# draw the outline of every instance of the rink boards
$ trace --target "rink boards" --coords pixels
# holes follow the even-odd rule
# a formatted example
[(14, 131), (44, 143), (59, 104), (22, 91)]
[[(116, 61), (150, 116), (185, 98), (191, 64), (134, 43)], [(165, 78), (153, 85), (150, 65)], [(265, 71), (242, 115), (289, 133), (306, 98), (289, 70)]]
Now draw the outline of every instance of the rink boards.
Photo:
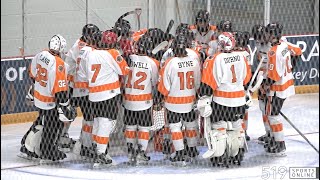
[[(35, 107), (25, 99), (26, 94), (31, 83), (28, 72), (28, 68), (32, 58), (32, 56), (23, 58), (17, 57), (1, 59), (1, 125), (28, 122), (33, 121), (37, 118), (37, 113)], [(315, 93), (319, 92), (319, 34), (313, 34), (311, 35), (302, 35), (286, 36), (287, 41), (300, 46), (303, 53), (294, 72), (296, 94), (307, 93)], [(250, 45), (254, 47), (254, 42), (251, 41)], [(78, 111), (78, 113), (80, 117), (82, 112)], [(256, 62), (255, 64), (252, 66), (256, 66)]]

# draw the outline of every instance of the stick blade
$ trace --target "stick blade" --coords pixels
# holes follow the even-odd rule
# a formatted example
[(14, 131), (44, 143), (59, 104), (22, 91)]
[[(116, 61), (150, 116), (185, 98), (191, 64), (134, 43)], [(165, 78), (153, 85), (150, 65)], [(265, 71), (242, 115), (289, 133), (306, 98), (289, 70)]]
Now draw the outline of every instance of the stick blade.
[(164, 41), (162, 42), (152, 50), (152, 54), (155, 54), (161, 50), (168, 46), (169, 42), (168, 44), (168, 41)]

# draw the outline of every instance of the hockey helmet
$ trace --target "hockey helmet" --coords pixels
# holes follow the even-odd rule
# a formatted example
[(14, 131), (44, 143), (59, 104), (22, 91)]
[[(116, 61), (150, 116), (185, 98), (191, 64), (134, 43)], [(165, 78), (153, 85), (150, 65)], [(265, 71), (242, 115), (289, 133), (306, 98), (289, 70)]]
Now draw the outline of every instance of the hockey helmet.
[(220, 50), (225, 51), (230, 51), (234, 49), (235, 45), (236, 42), (234, 37), (232, 33), (228, 32), (224, 32), (218, 36), (218, 48), (219, 46)]

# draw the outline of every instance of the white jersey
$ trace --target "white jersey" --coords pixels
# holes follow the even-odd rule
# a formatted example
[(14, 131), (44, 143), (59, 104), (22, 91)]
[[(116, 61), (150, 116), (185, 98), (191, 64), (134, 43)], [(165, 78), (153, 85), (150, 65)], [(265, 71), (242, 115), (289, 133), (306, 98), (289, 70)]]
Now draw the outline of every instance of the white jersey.
[(264, 79), (266, 79), (267, 75), (266, 73), (268, 68), (268, 58), (267, 54), (271, 47), (271, 44), (269, 43), (265, 44), (261, 44), (257, 42), (256, 44), (257, 50), (257, 57), (259, 61), (262, 61), (262, 63), (259, 71), (263, 71), (264, 72), (263, 75)]
[(87, 65), (88, 57), (89, 53), (93, 51), (94, 50), (92, 47), (88, 46), (84, 46), (80, 51), (77, 59), (79, 60), (76, 65), (76, 71), (74, 77), (74, 82), (73, 97), (81, 97), (89, 95), (88, 83), (87, 72)]
[(68, 90), (67, 81), (67, 73), (68, 65), (58, 56), (53, 56), (50, 52), (46, 51), (42, 51), (36, 55), (32, 60), (30, 67), (30, 76), (35, 79), (34, 90), (34, 102), (36, 107), (44, 110), (48, 110), (52, 109), (56, 107), (55, 98), (55, 94), (59, 92)]
[[(163, 55), (160, 63), (160, 67), (163, 67), (165, 63), (166, 60), (174, 56), (172, 49), (173, 48), (169, 48)], [(200, 64), (200, 56), (198, 52), (192, 49), (188, 48), (186, 48), (187, 54), (187, 56), (191, 58), (192, 59), (197, 59), (199, 62)]]
[(206, 59), (204, 63), (202, 74), (202, 82), (206, 84), (212, 88), (213, 92), (213, 101), (221, 105), (229, 107), (236, 107), (243, 106), (246, 102), (245, 97), (244, 86), (250, 81), (251, 75), (251, 70), (245, 57), (239, 52), (233, 52), (229, 53), (218, 53)]
[(293, 75), (291, 70), (292, 68), (290, 51), (288, 47), (288, 43), (282, 42), (279, 44), (271, 47), (271, 48), (268, 53), (268, 66), (267, 77), (277, 82), (273, 83), (270, 87), (270, 91), (268, 95), (271, 96), (277, 95), (275, 96), (279, 97), (284, 99), (291, 96), (295, 94)]
[(124, 99), (123, 103), (125, 108), (132, 111), (139, 111), (149, 109), (153, 104), (153, 99), (152, 94), (153, 90), (156, 86), (158, 81), (158, 77), (159, 61), (156, 60), (147, 56), (134, 55), (130, 55), (130, 70), (129, 74), (125, 78), (125, 90)]
[(79, 54), (80, 50), (87, 44), (80, 39), (78, 39), (70, 49), (67, 53), (66, 56), (65, 61), (69, 66), (68, 75), (68, 79), (70, 82), (70, 86), (73, 87), (74, 87), (73, 83), (74, 77), (76, 73), (76, 65), (80, 63)]
[(238, 51), (234, 51), (239, 53), (242, 54), (245, 58), (246, 56), (246, 59), (248, 63), (248, 65), (252, 66), (250, 65), (252, 65), (250, 60), (251, 58), (251, 56), (249, 52), (245, 50), (236, 50)]
[(164, 67), (161, 68), (160, 73), (158, 88), (159, 92), (165, 96), (165, 106), (168, 110), (179, 113), (187, 113), (191, 111), (195, 102), (196, 98), (196, 93), (200, 85), (201, 75), (200, 65), (198, 60), (187, 56), (188, 57), (177, 57), (169, 58), (165, 63)]
[(87, 75), (89, 87), (89, 101), (95, 102), (104, 101), (112, 98), (121, 93), (120, 90), (120, 86), (119, 75), (127, 75), (130, 69), (124, 59), (117, 50), (113, 49), (108, 50), (95, 50), (88, 54), (87, 69)]

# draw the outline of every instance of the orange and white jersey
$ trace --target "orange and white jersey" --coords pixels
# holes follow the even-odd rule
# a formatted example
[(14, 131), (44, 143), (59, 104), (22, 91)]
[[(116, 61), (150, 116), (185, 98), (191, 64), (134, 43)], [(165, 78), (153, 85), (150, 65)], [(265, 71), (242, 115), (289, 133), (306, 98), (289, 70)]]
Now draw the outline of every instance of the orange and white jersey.
[(74, 76), (74, 82), (73, 97), (81, 97), (86, 96), (89, 94), (88, 83), (87, 72), (87, 68), (88, 54), (94, 50), (95, 49), (89, 46), (84, 46), (80, 51), (77, 60), (79, 60), (76, 65), (76, 72)]
[(165, 106), (168, 110), (179, 113), (187, 113), (191, 111), (195, 102), (196, 98), (196, 93), (200, 86), (201, 74), (200, 65), (198, 60), (187, 56), (188, 57), (173, 57), (166, 60), (164, 67), (161, 68), (160, 73), (158, 88), (159, 92), (165, 96)]
[(280, 42), (283, 42), (287, 44), (288, 46), (289, 51), (290, 49), (290, 54), (293, 56), (298, 56), (302, 55), (302, 51), (300, 47), (297, 45), (295, 45), (287, 41), (287, 39), (283, 36), (282, 38), (281, 36)]
[(158, 71), (160, 63), (156, 60), (147, 56), (134, 55), (130, 55), (130, 70), (129, 74), (125, 78), (125, 90), (124, 99), (123, 103), (125, 108), (132, 111), (139, 111), (149, 109), (153, 104), (153, 99), (152, 94), (153, 90), (156, 86), (158, 81)]
[(87, 44), (80, 39), (78, 39), (70, 49), (67, 53), (66, 56), (65, 62), (69, 65), (68, 74), (68, 79), (71, 83), (70, 84), (71, 87), (75, 86), (73, 84), (74, 77), (76, 72), (76, 65), (80, 62), (79, 55), (80, 50)]
[[(174, 55), (172, 49), (173, 48), (169, 48), (163, 55), (160, 63), (160, 67), (163, 67), (165, 63), (165, 61), (171, 57), (175, 56)], [(197, 59), (199, 62), (199, 64), (201, 64), (200, 61), (200, 56), (198, 52), (192, 49), (188, 48), (186, 48), (187, 54), (188, 57), (193, 59)]]
[(67, 73), (68, 65), (59, 57), (53, 55), (47, 51), (42, 51), (35, 56), (32, 60), (30, 67), (30, 75), (35, 79), (34, 90), (34, 100), (35, 106), (41, 109), (46, 110), (52, 109), (56, 107), (55, 98), (55, 93), (68, 90), (67, 81)]
[(275, 95), (280, 98), (286, 98), (295, 94), (293, 75), (291, 69), (292, 67), (291, 62), (290, 49), (289, 51), (288, 46), (284, 41), (279, 44), (271, 47), (271, 48), (268, 53), (268, 66), (267, 77), (277, 82), (273, 83), (270, 87), (270, 91), (268, 95), (270, 96), (274, 96)]
[(242, 106), (246, 103), (245, 96), (244, 86), (250, 81), (251, 75), (251, 70), (245, 57), (239, 52), (232, 52), (230, 53), (217, 53), (212, 57), (208, 57), (203, 66), (202, 77), (202, 82), (208, 85), (212, 88), (213, 92), (213, 101), (221, 105), (231, 107), (237, 107)]
[(124, 59), (117, 50), (113, 49), (107, 50), (95, 50), (89, 53), (87, 63), (87, 75), (89, 87), (89, 100), (93, 102), (97, 102), (107, 100), (112, 98), (119, 94), (120, 94), (120, 86), (119, 75), (127, 75), (130, 69)]
[(261, 71), (265, 72), (263, 73), (263, 77), (265, 80), (267, 76), (268, 62), (268, 58), (267, 54), (271, 47), (271, 43), (263, 44), (256, 42), (257, 52), (257, 57), (259, 61), (262, 61), (261, 68), (260, 66), (260, 71)]
[(197, 29), (196, 25), (191, 25), (190, 28), (191, 29), (195, 36), (195, 41), (204, 48), (208, 48), (209, 44), (209, 42), (216, 39), (215, 35), (217, 27), (213, 25), (210, 25), (209, 30), (205, 33), (200, 33)]

